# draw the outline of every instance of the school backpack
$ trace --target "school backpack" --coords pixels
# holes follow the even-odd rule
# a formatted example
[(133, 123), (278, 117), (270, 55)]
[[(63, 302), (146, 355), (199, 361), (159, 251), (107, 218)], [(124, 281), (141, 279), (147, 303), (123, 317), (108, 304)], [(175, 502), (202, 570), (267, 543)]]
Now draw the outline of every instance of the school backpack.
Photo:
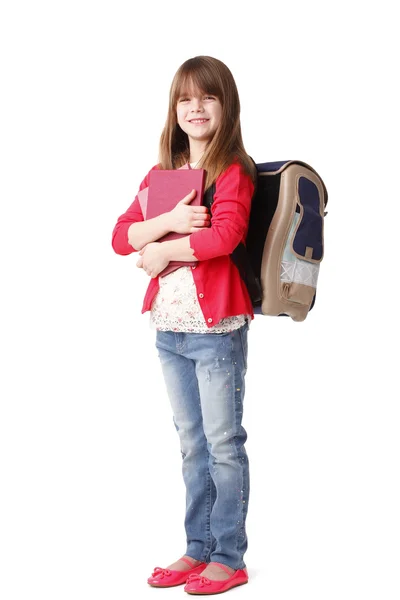
[[(320, 265), (324, 252), (324, 220), (328, 198), (327, 190), (321, 178), (313, 168), (302, 161), (291, 160), (255, 164), (258, 175), (251, 206), (249, 226), (245, 245), (239, 244), (231, 255), (249, 292), (255, 314), (274, 316), (289, 316), (295, 321), (303, 321), (315, 303), (317, 283)], [(204, 205), (210, 209), (211, 213), (215, 190), (215, 183), (204, 193)]]

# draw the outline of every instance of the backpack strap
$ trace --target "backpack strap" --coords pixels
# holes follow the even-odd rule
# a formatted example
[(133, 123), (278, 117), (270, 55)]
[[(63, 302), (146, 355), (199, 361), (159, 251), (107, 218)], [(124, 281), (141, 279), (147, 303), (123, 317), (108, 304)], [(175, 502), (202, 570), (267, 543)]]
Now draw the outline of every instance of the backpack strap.
[[(249, 255), (244, 244), (240, 243), (233, 251), (230, 256), (239, 271), (240, 275), (246, 286), (250, 296), (253, 306), (257, 306), (261, 305), (262, 295), (262, 289), (260, 281), (255, 275), (251, 263)], [(214, 200), (214, 197), (216, 186), (214, 182), (205, 192), (203, 198), (203, 205), (207, 207), (210, 211)], [(253, 199), (257, 191), (257, 181), (255, 184), (253, 197)], [(257, 166), (253, 159), (251, 159), (255, 166)]]

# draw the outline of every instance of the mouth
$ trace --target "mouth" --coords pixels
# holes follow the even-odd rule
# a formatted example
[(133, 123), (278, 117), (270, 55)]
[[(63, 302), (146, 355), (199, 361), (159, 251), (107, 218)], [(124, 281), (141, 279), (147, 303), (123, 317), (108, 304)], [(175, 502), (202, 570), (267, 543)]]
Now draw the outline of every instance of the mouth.
[(209, 121), (209, 119), (195, 119), (188, 121), (193, 124), (203, 124)]

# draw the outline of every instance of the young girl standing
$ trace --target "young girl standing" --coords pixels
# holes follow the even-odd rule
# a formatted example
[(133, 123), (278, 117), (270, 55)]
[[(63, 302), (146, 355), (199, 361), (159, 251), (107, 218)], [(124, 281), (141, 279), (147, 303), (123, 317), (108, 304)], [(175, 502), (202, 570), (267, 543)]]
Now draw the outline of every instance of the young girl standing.
[[(249, 581), (244, 559), (247, 546), (245, 523), (249, 498), (249, 466), (244, 444), (248, 436), (242, 425), (243, 404), (247, 363), (247, 339), (249, 325), (254, 316), (250, 297), (230, 254), (246, 236), (256, 173), (254, 165), (244, 149), (241, 133), (239, 96), (233, 76), (224, 63), (212, 57), (199, 56), (182, 63), (172, 82), (167, 120), (160, 141), (159, 164), (152, 169), (175, 169), (186, 166), (206, 169), (205, 189), (216, 183), (211, 217), (205, 207), (190, 207), (195, 191), (184, 197), (172, 211), (145, 222), (137, 196), (127, 211), (119, 217), (113, 232), (112, 244), (116, 253), (124, 255), (139, 251), (138, 267), (143, 268), (151, 278), (144, 300), (142, 312), (150, 311), (151, 326), (156, 330), (156, 345), (181, 447), (183, 476), (186, 488), (186, 509), (185, 524), (187, 543), (185, 554), (166, 568), (156, 567), (148, 581), (151, 586), (168, 587), (186, 583), (185, 592), (196, 594), (212, 594), (222, 592)], [(184, 266), (163, 277), (158, 276), (171, 260), (196, 261), (196, 266)], [(176, 240), (159, 243), (157, 239), (172, 231), (186, 235)], [(139, 191), (149, 186), (148, 173), (140, 185)]]

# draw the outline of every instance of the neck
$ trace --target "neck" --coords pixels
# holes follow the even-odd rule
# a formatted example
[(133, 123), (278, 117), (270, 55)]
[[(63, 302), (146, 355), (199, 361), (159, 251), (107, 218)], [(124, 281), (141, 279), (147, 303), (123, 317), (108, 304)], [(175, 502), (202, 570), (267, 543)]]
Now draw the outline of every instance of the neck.
[(202, 143), (202, 144), (195, 145), (191, 144), (190, 147), (190, 157), (189, 162), (191, 163), (195, 163), (199, 162), (205, 152), (206, 148), (206, 144)]

